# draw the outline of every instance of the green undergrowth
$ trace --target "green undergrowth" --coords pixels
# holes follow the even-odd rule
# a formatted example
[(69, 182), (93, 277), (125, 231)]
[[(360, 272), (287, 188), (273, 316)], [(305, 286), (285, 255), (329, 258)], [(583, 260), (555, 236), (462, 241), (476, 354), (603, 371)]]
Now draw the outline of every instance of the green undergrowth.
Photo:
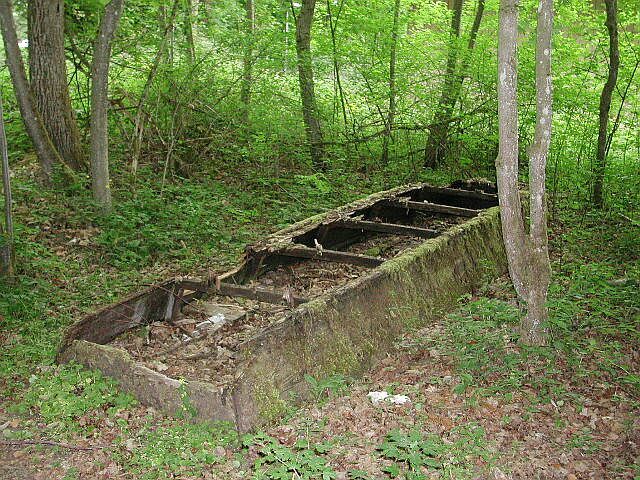
[(135, 477), (143, 480), (176, 478), (180, 475), (197, 475), (203, 468), (226, 461), (226, 447), (236, 447), (238, 441), (235, 429), (227, 423), (209, 424), (182, 422), (169, 420), (159, 425), (150, 423), (137, 430), (136, 435), (122, 440), (122, 447), (114, 456)]
[(100, 411), (113, 418), (119, 411), (133, 407), (137, 403), (132, 396), (119, 391), (116, 382), (97, 371), (89, 371), (76, 364), (61, 366), (45, 366), (40, 368), (28, 378), (28, 386), (24, 389), (22, 398), (8, 408), (12, 413), (25, 414), (36, 417), (46, 424), (48, 434), (57, 436), (74, 433), (89, 435), (95, 429), (89, 424), (80, 425), (78, 419), (87, 413)]
[(484, 428), (471, 424), (453, 428), (446, 440), (436, 435), (425, 435), (418, 431), (404, 432), (400, 430), (393, 430), (388, 433), (384, 441), (378, 448), (380, 456), (393, 462), (383, 469), (392, 478), (402, 478), (408, 480), (425, 480), (433, 477), (429, 474), (439, 473), (441, 478), (471, 478), (475, 472), (474, 467), (479, 463), (489, 465), (494, 459), (486, 444)]
[(621, 223), (605, 214), (584, 216), (567, 209), (562, 218), (565, 225), (557, 225), (551, 237), (553, 278), (549, 293), (549, 339), (546, 346), (528, 346), (518, 343), (518, 325), (522, 315), (507, 277), (493, 283), (474, 297), (466, 296), (458, 310), (447, 317), (446, 329), (441, 334), (424, 339), (421, 347), (438, 348), (453, 359), (458, 376), (453, 392), (470, 397), (500, 395), (510, 397), (519, 392), (535, 391), (539, 402), (573, 401), (580, 407), (580, 396), (571, 390), (596, 382), (604, 389), (610, 388), (624, 392), (628, 401), (640, 401), (640, 385), (637, 361), (633, 355), (640, 347), (640, 264), (638, 256), (640, 241), (636, 225)]

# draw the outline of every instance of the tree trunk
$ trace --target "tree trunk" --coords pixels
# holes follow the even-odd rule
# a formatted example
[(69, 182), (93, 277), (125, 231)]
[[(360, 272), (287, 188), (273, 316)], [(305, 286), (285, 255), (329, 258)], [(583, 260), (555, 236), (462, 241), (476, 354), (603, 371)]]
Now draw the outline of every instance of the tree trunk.
[(25, 127), (32, 141), (41, 166), (45, 182), (50, 182), (53, 165), (58, 162), (62, 162), (60, 156), (53, 146), (35, 105), (25, 72), (23, 60), (19, 47), (13, 16), (12, 0), (1, 0), (0, 5), (0, 24), (2, 31), (6, 57), (6, 61), (12, 80), (14, 90)]
[(11, 190), (7, 143), (4, 125), (4, 117), (1, 96), (0, 99), (0, 151), (2, 163), (2, 181), (5, 207), (4, 212), (4, 228), (0, 221), (0, 237), (3, 241), (0, 245), (0, 277), (5, 277), (12, 279), (15, 273), (14, 236), (12, 213), (12, 194)]
[(185, 33), (187, 60), (188, 58), (189, 63), (193, 63), (195, 60), (195, 44), (193, 32), (193, 24), (192, 15), (193, 9), (192, 0), (185, 0), (184, 35)]
[(545, 303), (549, 284), (551, 271), (548, 252), (547, 213), (546, 206), (546, 168), (551, 139), (552, 119), (552, 98), (551, 47), (553, 24), (553, 0), (539, 0), (536, 43), (536, 89), (537, 105), (536, 124), (533, 144), (531, 150), (529, 170), (530, 210), (530, 235), (532, 252), (528, 255), (531, 266), (529, 292), (527, 303), (527, 313), (522, 326), (522, 331), (525, 342), (532, 344), (544, 343), (544, 327), (548, 316)]
[(337, 27), (344, 3), (344, 0), (340, 0), (337, 16), (334, 17), (331, 8), (331, 0), (326, 0), (327, 12), (330, 28), (332, 47), (332, 56), (334, 75), (344, 124), (345, 134), (347, 134), (347, 121), (346, 103), (342, 83), (339, 62), (338, 62), (337, 39)]
[(508, 260), (509, 272), (520, 301), (526, 304), (527, 312), (522, 324), (522, 341), (532, 344), (540, 344), (545, 342), (544, 324), (547, 318), (546, 299), (550, 276), (550, 268), (548, 255), (545, 198), (545, 171), (551, 136), (552, 103), (551, 62), (551, 40), (553, 9), (552, 0), (540, 0), (538, 12), (538, 23), (536, 49), (536, 83), (537, 111), (536, 126), (530, 165), (530, 234), (526, 233), (518, 185), (518, 151), (517, 70), (518, 0), (502, 0), (500, 8), (498, 58), (498, 86), (499, 152), (496, 164), (503, 239)]
[(52, 142), (65, 163), (76, 171), (87, 165), (81, 146), (81, 139), (75, 113), (72, 107), (68, 89), (65, 50), (64, 49), (64, 0), (29, 0), (28, 5), (29, 74), (31, 87), (38, 112)]
[(108, 134), (108, 81), (112, 42), (121, 17), (124, 6), (124, 0), (112, 0), (106, 7), (100, 23), (98, 34), (95, 41), (91, 70), (92, 86), (90, 127), (91, 131), (91, 153), (90, 157), (93, 195), (95, 200), (104, 212), (108, 213), (111, 209), (112, 203), (109, 181)]
[(240, 95), (242, 108), (241, 117), (241, 121), (246, 129), (249, 125), (249, 119), (253, 70), (253, 50), (255, 38), (255, 7), (254, 0), (245, 0), (245, 30), (246, 40), (243, 61), (243, 71), (241, 89)]
[(425, 147), (424, 164), (425, 168), (435, 168), (441, 161), (445, 154), (445, 150), (446, 136), (448, 132), (448, 125), (446, 122), (451, 116), (455, 103), (453, 100), (454, 94), (455, 77), (458, 55), (461, 19), (464, 0), (454, 0), (452, 17), (450, 31), (450, 38), (447, 62), (443, 87), (441, 97), (431, 126), (429, 130), (429, 136)]
[(605, 0), (606, 12), (606, 25), (609, 36), (609, 64), (608, 77), (601, 94), (599, 109), (599, 126), (598, 143), (596, 159), (594, 171), (594, 183), (593, 198), (595, 205), (600, 209), (603, 205), (603, 188), (606, 166), (609, 115), (613, 92), (616, 86), (620, 61), (618, 41), (617, 12), (617, 0)]
[(301, 10), (296, 18), (296, 49), (300, 88), (304, 123), (313, 166), (320, 169), (325, 169), (322, 132), (317, 109), (314, 87), (313, 70), (311, 50), (311, 32), (316, 0), (302, 0)]
[(390, 52), (389, 77), (389, 105), (387, 118), (385, 124), (385, 129), (383, 139), (383, 143), (382, 156), (381, 160), (383, 165), (388, 164), (389, 152), (389, 143), (392, 133), (396, 110), (396, 68), (397, 48), (399, 29), (399, 20), (400, 0), (395, 0), (394, 7), (391, 46)]

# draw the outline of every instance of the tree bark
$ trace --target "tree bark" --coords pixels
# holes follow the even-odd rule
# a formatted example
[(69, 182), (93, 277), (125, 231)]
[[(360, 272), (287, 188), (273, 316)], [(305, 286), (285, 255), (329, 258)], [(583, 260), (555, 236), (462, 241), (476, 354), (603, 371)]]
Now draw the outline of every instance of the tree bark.
[(529, 256), (531, 265), (529, 292), (527, 303), (527, 314), (523, 322), (522, 331), (525, 342), (532, 344), (544, 343), (544, 333), (543, 329), (548, 317), (547, 309), (545, 305), (551, 272), (548, 251), (547, 216), (546, 201), (546, 168), (551, 139), (552, 119), (552, 100), (551, 47), (553, 24), (553, 0), (539, 0), (536, 46), (536, 89), (537, 105), (536, 124), (533, 144), (531, 150), (529, 169), (530, 213), (530, 234), (532, 251)]
[(5, 237), (0, 245), (0, 275), (8, 278), (13, 279), (15, 272), (14, 237), (12, 210), (12, 196), (7, 145), (2, 104), (2, 99), (0, 96), (0, 151), (2, 163), (2, 181), (4, 197), (4, 228), (0, 222), (0, 237)]
[(81, 145), (81, 139), (75, 113), (72, 107), (68, 88), (64, 39), (64, 0), (29, 0), (28, 5), (29, 74), (31, 87), (37, 110), (53, 144), (66, 164), (77, 171), (86, 166), (86, 160)]
[(94, 45), (94, 50), (91, 71), (92, 85), (91, 108), (91, 153), (90, 157), (93, 195), (95, 200), (104, 212), (108, 213), (111, 209), (112, 205), (109, 176), (108, 139), (108, 85), (109, 67), (112, 43), (124, 8), (124, 0), (112, 0), (105, 8)]
[(14, 90), (24, 124), (28, 134), (32, 141), (41, 166), (45, 182), (50, 183), (53, 165), (63, 161), (54, 147), (43, 124), (36, 107), (30, 87), (28, 83), (20, 50), (13, 17), (13, 9), (11, 0), (1, 0), (0, 5), (0, 25), (2, 32), (6, 56), (6, 61), (12, 80)]
[(253, 57), (255, 29), (255, 5), (254, 0), (245, 0), (245, 29), (246, 40), (243, 61), (243, 69), (241, 89), (240, 95), (242, 108), (241, 117), (242, 123), (246, 129), (249, 125), (251, 93), (253, 78)]
[(331, 0), (326, 0), (327, 12), (330, 28), (332, 47), (332, 58), (335, 82), (339, 98), (342, 116), (344, 124), (345, 134), (347, 134), (347, 124), (348, 124), (346, 108), (346, 102), (342, 84), (340, 69), (338, 58), (337, 43), (337, 26), (344, 4), (344, 0), (340, 0), (337, 15), (334, 17), (331, 7)]
[(546, 299), (550, 276), (550, 267), (548, 258), (545, 195), (545, 171), (551, 136), (552, 103), (551, 60), (551, 39), (553, 12), (553, 0), (540, 0), (538, 11), (538, 21), (536, 51), (536, 83), (537, 111), (536, 126), (530, 165), (530, 230), (526, 233), (518, 185), (518, 153), (517, 64), (518, 14), (518, 0), (502, 0), (500, 6), (498, 61), (498, 86), (499, 153), (496, 164), (503, 239), (507, 256), (510, 276), (520, 301), (526, 304), (527, 312), (521, 326), (523, 342), (539, 345), (545, 341), (545, 322), (547, 318)]
[(594, 204), (600, 209), (603, 205), (603, 189), (606, 165), (609, 114), (611, 106), (612, 96), (616, 86), (620, 60), (618, 41), (617, 12), (617, 0), (605, 0), (606, 14), (606, 20), (605, 24), (607, 28), (609, 37), (609, 67), (607, 80), (603, 88), (600, 99), (599, 112), (599, 126), (598, 143), (596, 159), (594, 171), (594, 185), (593, 196)]
[(456, 81), (455, 77), (458, 55), (461, 19), (464, 0), (454, 0), (450, 31), (450, 38), (447, 62), (442, 93), (432, 124), (433, 125), (429, 130), (429, 136), (425, 147), (424, 164), (424, 168), (435, 168), (441, 161), (445, 154), (445, 145), (448, 128), (446, 122), (451, 116), (455, 104), (452, 100)]
[[(301, 10), (296, 17), (296, 50), (303, 115), (306, 134), (313, 166), (319, 169), (325, 169), (324, 159), (323, 140), (315, 96), (311, 47), (311, 31), (316, 0), (302, 0)], [(292, 10), (295, 15), (292, 3)]]
[(185, 36), (186, 44), (187, 49), (186, 50), (188, 62), (192, 64), (195, 60), (195, 44), (193, 30), (193, 24), (192, 15), (193, 9), (192, 0), (185, 0), (184, 32)]
[(399, 30), (399, 20), (400, 0), (395, 0), (394, 7), (392, 33), (390, 54), (389, 75), (389, 104), (388, 111), (383, 138), (382, 156), (381, 160), (383, 165), (388, 164), (389, 154), (389, 142), (391, 138), (393, 130), (393, 126), (396, 112), (396, 71), (397, 49)]

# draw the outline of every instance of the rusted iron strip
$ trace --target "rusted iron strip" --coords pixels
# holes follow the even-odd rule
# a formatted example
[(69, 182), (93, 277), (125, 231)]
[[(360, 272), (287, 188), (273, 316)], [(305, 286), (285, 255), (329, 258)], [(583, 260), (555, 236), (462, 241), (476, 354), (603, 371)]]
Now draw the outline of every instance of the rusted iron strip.
[(312, 259), (320, 261), (342, 263), (357, 265), (370, 268), (375, 268), (384, 262), (384, 259), (376, 257), (369, 256), (333, 250), (316, 249), (307, 247), (302, 245), (294, 245), (296, 246), (286, 247), (280, 250), (275, 251), (274, 254), (296, 258)]
[(253, 287), (242, 285), (237, 285), (225, 282), (221, 282), (218, 289), (215, 284), (210, 286), (205, 282), (193, 279), (182, 280), (181, 286), (185, 289), (197, 292), (244, 298), (279, 305), (287, 305), (296, 306), (309, 301), (309, 299), (293, 295), (286, 291), (281, 292), (260, 287)]
[(402, 198), (397, 199), (384, 199), (379, 202), (380, 205), (396, 208), (445, 214), (466, 217), (475, 217), (481, 210), (470, 209), (426, 202), (421, 202), (406, 200)]
[(415, 236), (425, 238), (433, 238), (441, 234), (437, 230), (398, 224), (381, 222), (377, 222), (355, 219), (343, 219), (328, 224), (329, 226), (333, 226), (357, 230), (402, 235)]

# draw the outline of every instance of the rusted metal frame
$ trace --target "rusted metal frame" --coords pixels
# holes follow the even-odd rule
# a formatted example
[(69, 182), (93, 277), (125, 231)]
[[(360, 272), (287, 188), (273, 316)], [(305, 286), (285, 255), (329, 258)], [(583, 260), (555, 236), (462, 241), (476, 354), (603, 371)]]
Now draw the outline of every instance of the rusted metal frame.
[(438, 204), (427, 202), (410, 201), (407, 197), (403, 198), (402, 197), (394, 199), (382, 199), (379, 203), (384, 206), (402, 209), (436, 213), (466, 217), (474, 217), (479, 214), (481, 210), (471, 209)]

